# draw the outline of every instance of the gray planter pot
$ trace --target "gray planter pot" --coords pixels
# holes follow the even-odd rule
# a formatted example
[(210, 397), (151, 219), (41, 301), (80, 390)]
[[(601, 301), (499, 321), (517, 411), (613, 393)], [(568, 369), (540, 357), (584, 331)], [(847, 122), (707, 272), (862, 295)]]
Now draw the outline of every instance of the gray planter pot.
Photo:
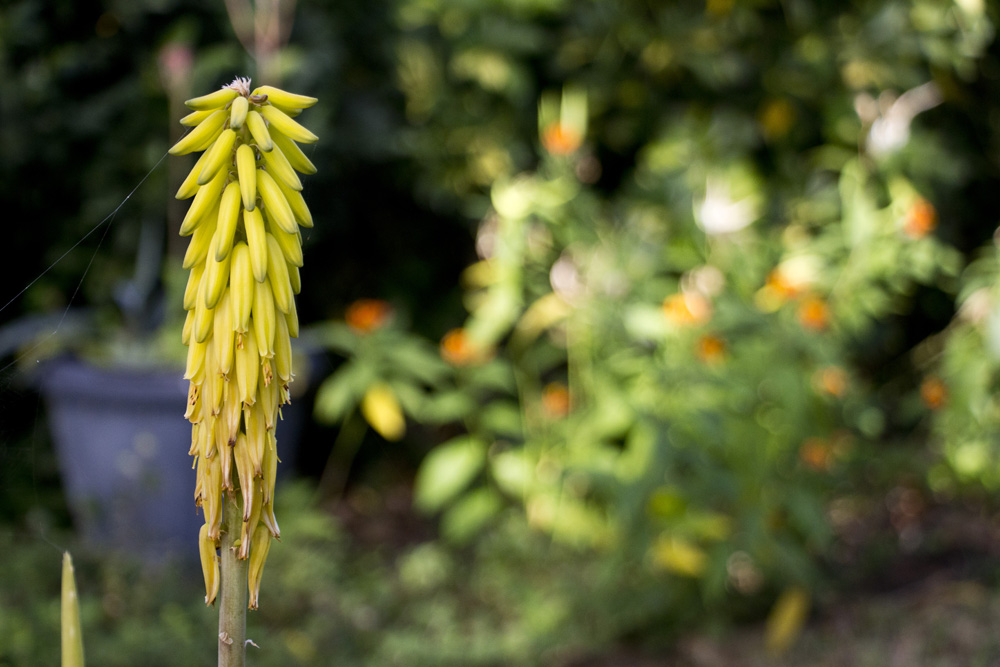
[(194, 476), (188, 451), (190, 443), (190, 424), (183, 418), (188, 384), (181, 377), (184, 371), (99, 368), (74, 360), (54, 361), (42, 377), (42, 389), (69, 508), (82, 538), (93, 544), (139, 551), (147, 557), (197, 553), (197, 536), (202, 519), (193, 502)]
[[(100, 368), (75, 360), (60, 360), (51, 364), (42, 377), (42, 391), (48, 407), (48, 417), (71, 514), (82, 537), (91, 544), (136, 552), (155, 560), (171, 557), (198, 559), (197, 536), (204, 517), (194, 503), (195, 474), (188, 454), (191, 438), (190, 424), (184, 419), (188, 383), (182, 379), (183, 370), (128, 369)], [(285, 406), (278, 436), (282, 473), (291, 469), (305, 416), (302, 403)]]

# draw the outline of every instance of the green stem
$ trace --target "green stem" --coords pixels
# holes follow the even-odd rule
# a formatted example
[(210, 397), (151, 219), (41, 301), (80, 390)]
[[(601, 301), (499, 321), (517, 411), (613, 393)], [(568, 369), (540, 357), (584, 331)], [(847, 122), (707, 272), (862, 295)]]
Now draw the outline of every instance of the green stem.
[(339, 500), (345, 490), (351, 466), (367, 430), (365, 422), (352, 409), (344, 419), (340, 430), (333, 444), (317, 489), (317, 498), (321, 500), (332, 499)]
[(220, 550), (221, 566), (219, 625), (219, 667), (244, 667), (246, 651), (246, 613), (248, 602), (248, 562), (237, 558), (242, 525), (242, 500), (238, 489), (234, 489), (225, 501), (224, 518), (221, 535), (221, 546)]

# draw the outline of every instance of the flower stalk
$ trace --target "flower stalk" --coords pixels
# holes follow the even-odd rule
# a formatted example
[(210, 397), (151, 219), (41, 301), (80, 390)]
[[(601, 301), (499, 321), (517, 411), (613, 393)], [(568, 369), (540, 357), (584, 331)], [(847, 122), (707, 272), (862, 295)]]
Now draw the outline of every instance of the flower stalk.
[(248, 566), (247, 560), (239, 558), (239, 538), (242, 522), (242, 509), (239, 495), (235, 495), (225, 503), (223, 526), (220, 539), (221, 545), (221, 590), (220, 601), (218, 667), (241, 667), (245, 666), (246, 648), (246, 617), (248, 590), (246, 585)]

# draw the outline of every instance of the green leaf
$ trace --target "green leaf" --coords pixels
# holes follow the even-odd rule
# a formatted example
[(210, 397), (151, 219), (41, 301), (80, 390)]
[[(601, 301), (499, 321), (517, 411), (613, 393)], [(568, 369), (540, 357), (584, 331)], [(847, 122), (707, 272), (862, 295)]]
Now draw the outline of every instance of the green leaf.
[(433, 423), (445, 423), (457, 421), (469, 415), (477, 404), (468, 394), (461, 391), (447, 391), (449, 392), (434, 393), (427, 396), (420, 406), (418, 410), (413, 413), (417, 420)]
[(483, 488), (474, 490), (464, 496), (442, 515), (442, 532), (446, 538), (457, 543), (464, 543), (485, 527), (487, 523), (497, 515), (502, 507), (502, 498), (492, 489)]
[(481, 414), (481, 423), (482, 428), (496, 435), (517, 438), (522, 436), (521, 414), (518, 404), (511, 401), (497, 400), (492, 402), (484, 408)]
[(486, 458), (486, 443), (471, 436), (461, 436), (436, 447), (425, 458), (418, 471), (415, 482), (414, 502), (417, 508), (426, 512), (436, 512), (457, 496), (481, 470)]
[(368, 368), (355, 363), (347, 363), (324, 381), (318, 389), (314, 409), (314, 413), (317, 419), (323, 422), (334, 423), (344, 418), (347, 413), (359, 403), (367, 387), (374, 378)]
[(397, 374), (411, 377), (427, 385), (436, 385), (448, 375), (449, 367), (439, 356), (436, 350), (431, 348), (422, 341), (408, 338), (393, 341), (393, 345), (385, 351), (386, 357), (394, 366)]
[(497, 483), (505, 493), (517, 498), (523, 497), (528, 490), (532, 477), (532, 466), (525, 452), (521, 450), (510, 450), (502, 452), (491, 458), (491, 467), (493, 476)]
[(356, 352), (358, 345), (358, 337), (343, 322), (330, 322), (311, 330), (316, 339), (324, 346), (345, 356), (351, 356)]

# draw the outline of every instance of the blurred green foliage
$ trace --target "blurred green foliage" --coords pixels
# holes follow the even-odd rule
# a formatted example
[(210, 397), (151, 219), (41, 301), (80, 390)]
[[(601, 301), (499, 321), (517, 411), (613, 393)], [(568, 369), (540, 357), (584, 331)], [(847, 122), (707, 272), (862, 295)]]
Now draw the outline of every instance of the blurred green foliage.
[[(288, 499), (285, 549), (277, 548), (257, 626), (273, 638), (260, 663), (313, 664), (328, 654), (365, 664), (548, 664), (621, 637), (668, 637), (687, 625), (763, 615), (782, 591), (823, 592), (837, 539), (835, 514), (866, 489), (922, 479), (937, 496), (996, 489), (998, 331), (996, 246), (998, 162), (996, 8), (979, 1), (689, 0), (667, 3), (542, 0), (396, 0), (333, 4), (300, 0), (289, 39), (275, 61), (289, 88), (321, 98), (311, 124), (323, 139), (310, 157), (320, 169), (307, 190), (317, 225), (307, 233), (300, 315), (335, 361), (315, 400), (316, 420), (339, 426), (320, 491), (339, 498), (368, 428), (423, 462), (412, 476), (416, 508), (439, 519), (440, 539), (403, 549), (394, 561), (348, 557), (347, 537), (301, 495)], [(117, 206), (148, 170), (149, 179), (117, 216), (82, 287), (87, 303), (106, 306), (130, 273), (138, 286), (139, 222), (151, 219), (169, 252), (178, 251), (164, 206), (177, 175), (156, 167), (179, 101), (255, 68), (232, 34), (223, 6), (169, 1), (93, 4), (19, 0), (1, 9), (0, 196), (12, 221), (33, 220), (51, 231), (51, 243), (34, 243), (34, 226), (13, 223), (10, 240), (35, 272), (8, 263), (3, 281), (16, 292)], [(3, 315), (62, 310), (87, 268), (90, 254), (79, 250), (57, 265)], [(133, 638), (104, 599), (85, 614), (88, 649), (112, 666), (116, 653), (158, 664)], [(166, 627), (173, 657), (204, 655), (206, 645), (175, 638), (209, 622), (173, 597), (153, 598), (131, 617)], [(27, 660), (51, 618), (35, 604), (0, 634), (22, 638), (0, 660)], [(4, 584), (9, 609), (25, 591), (17, 577)], [(905, 469), (886, 450), (903, 441)], [(103, 228), (83, 246), (93, 253)]]

